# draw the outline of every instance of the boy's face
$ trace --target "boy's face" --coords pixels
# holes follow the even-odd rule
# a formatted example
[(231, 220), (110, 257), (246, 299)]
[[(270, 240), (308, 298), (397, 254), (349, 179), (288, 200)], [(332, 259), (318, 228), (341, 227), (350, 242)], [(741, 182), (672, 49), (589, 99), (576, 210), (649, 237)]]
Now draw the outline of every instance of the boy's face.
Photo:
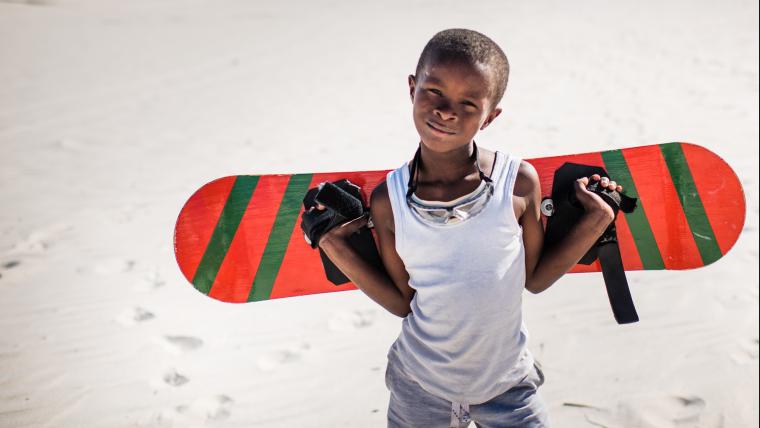
[(413, 104), (413, 117), (416, 128), (423, 142), (429, 149), (439, 152), (445, 152), (456, 149), (468, 144), (479, 130), (485, 129), (502, 111), (492, 105), (494, 86), (490, 69), (486, 66), (470, 64), (462, 61), (437, 61), (433, 57), (417, 76), (409, 75), (410, 94)]

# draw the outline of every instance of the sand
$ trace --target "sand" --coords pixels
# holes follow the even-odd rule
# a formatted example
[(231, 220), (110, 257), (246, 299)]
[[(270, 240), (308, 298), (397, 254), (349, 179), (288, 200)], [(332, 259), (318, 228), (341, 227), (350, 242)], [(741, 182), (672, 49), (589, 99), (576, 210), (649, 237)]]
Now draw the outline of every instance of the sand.
[(241, 305), (223, 304), (204, 297), (185, 282), (173, 260), (173, 224), (184, 201), (197, 187), (219, 176), (252, 173), (390, 169), (412, 156), (417, 140), (411, 120), (406, 81), (426, 40), (437, 30), (456, 26), (481, 30), (501, 44), (511, 60), (512, 72), (501, 116), (479, 139), (481, 146), (532, 157), (677, 141), (700, 143), (724, 157), (742, 178), (748, 201), (746, 225), (733, 251), (712, 266), (689, 272), (639, 272), (628, 275), (642, 322), (624, 327), (614, 324), (599, 275), (568, 275), (543, 294), (524, 296), (531, 350), (544, 365), (547, 381), (541, 389), (556, 427), (758, 427), (758, 4), (751, 1), (415, 2), (305, 2), (194, 1), (0, 0), (0, 413), (1, 427), (383, 427), (388, 395), (383, 379), (387, 349), (399, 333), (400, 321), (357, 291)]

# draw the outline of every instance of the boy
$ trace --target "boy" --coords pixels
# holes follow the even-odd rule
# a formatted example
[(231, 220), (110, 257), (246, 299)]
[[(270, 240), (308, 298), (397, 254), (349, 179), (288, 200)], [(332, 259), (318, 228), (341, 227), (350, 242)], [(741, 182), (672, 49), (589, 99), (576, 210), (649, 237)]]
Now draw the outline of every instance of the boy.
[(318, 245), (357, 287), (389, 311), (403, 318), (401, 333), (389, 352), (386, 382), (391, 394), (388, 412), (388, 427), (466, 427), (473, 420), (478, 427), (548, 427), (548, 417), (537, 391), (544, 377), (527, 348), (527, 331), (522, 321), (521, 298), (523, 287), (536, 294), (546, 289), (577, 263), (614, 219), (614, 212), (601, 198), (585, 189), (590, 180), (601, 180), (602, 186), (621, 191), (614, 181), (597, 176), (576, 181), (575, 192), (586, 213), (564, 241), (542, 255), (544, 231), (540, 216), (540, 184), (535, 168), (515, 157), (479, 148), (472, 139), (502, 113), (498, 104), (506, 88), (509, 66), (505, 54), (491, 39), (475, 31), (455, 29), (439, 32), (425, 45), (415, 72), (408, 79), (415, 126), (421, 138), (414, 160), (395, 170), (372, 192), (370, 210), (385, 271), (376, 268), (361, 258), (345, 239), (368, 222), (366, 216), (334, 228), (318, 238)]

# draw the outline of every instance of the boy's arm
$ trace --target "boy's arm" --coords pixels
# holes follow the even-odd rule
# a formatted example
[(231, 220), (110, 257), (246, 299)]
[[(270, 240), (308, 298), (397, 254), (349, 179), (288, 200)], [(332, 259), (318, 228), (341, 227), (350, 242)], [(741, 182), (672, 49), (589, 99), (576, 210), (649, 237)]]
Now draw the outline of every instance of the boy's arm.
[(379, 250), (386, 271), (384, 271), (366, 262), (347, 242), (347, 237), (368, 223), (366, 216), (332, 229), (321, 238), (319, 245), (331, 260), (355, 285), (372, 299), (392, 313), (403, 318), (411, 311), (410, 304), (415, 292), (408, 284), (409, 276), (395, 248), (395, 238), (393, 226), (393, 218), (386, 183), (382, 182), (372, 193), (370, 208), (379, 243)]
[[(523, 240), (525, 248), (526, 266), (526, 288), (533, 293), (540, 293), (548, 288), (575, 265), (595, 243), (614, 219), (614, 212), (603, 200), (586, 189), (589, 178), (580, 179), (574, 184), (576, 196), (585, 209), (585, 213), (564, 240), (546, 253), (542, 253), (544, 236), (544, 228), (541, 219), (540, 206), (541, 198), (539, 177), (534, 167), (525, 161), (521, 163), (514, 192), (522, 212), (519, 221), (523, 228)], [(601, 184), (612, 189), (621, 190), (620, 186), (606, 178), (595, 176), (591, 180), (602, 180)]]

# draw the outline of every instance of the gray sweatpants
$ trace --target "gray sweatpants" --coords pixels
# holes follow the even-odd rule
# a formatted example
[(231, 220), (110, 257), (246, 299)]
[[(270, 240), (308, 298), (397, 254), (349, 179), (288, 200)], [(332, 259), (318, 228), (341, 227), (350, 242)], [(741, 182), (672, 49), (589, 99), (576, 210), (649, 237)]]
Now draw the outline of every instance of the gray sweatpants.
[(537, 392), (538, 387), (544, 383), (544, 375), (538, 366), (534, 364), (534, 369), (514, 387), (502, 394), (484, 403), (469, 406), (450, 402), (429, 393), (402, 371), (394, 357), (389, 359), (385, 377), (386, 385), (391, 393), (387, 416), (389, 428), (444, 428), (448, 427), (465, 428), (473, 421), (478, 428), (542, 428), (549, 427), (548, 415), (543, 401)]

